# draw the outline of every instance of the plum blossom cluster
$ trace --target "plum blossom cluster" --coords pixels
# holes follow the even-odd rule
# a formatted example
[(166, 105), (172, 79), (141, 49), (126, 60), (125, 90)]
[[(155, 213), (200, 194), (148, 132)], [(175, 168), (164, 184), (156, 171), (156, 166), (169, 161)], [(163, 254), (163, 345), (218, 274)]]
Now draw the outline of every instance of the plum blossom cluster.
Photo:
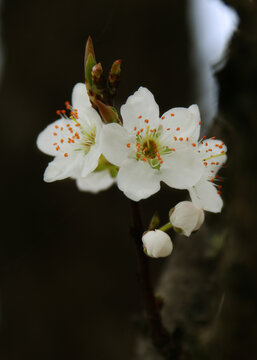
[[(192, 105), (187, 108), (179, 107), (173, 108), (160, 115), (159, 108), (152, 93), (146, 88), (140, 87), (134, 94), (130, 96), (120, 110), (121, 117), (117, 116), (117, 111), (111, 106), (106, 104), (106, 93), (98, 91), (103, 88), (101, 81), (102, 69), (100, 65), (95, 63), (93, 51), (88, 56), (87, 66), (90, 66), (90, 72), (86, 72), (86, 84), (80, 82), (74, 86), (70, 102), (65, 102), (65, 109), (57, 111), (58, 119), (48, 126), (38, 136), (37, 145), (40, 150), (54, 158), (48, 165), (44, 174), (44, 181), (49, 182), (70, 178), (75, 180), (79, 190), (96, 193), (115, 185), (130, 199), (136, 202), (151, 196), (160, 190), (162, 182), (172, 188), (188, 190), (191, 201), (182, 201), (170, 211), (168, 225), (158, 229), (151, 229), (142, 236), (143, 246), (146, 254), (152, 257), (163, 257), (169, 255), (173, 248), (171, 240), (166, 231), (172, 227), (178, 232), (186, 236), (199, 229), (204, 221), (204, 211), (218, 213), (222, 210), (221, 185), (216, 184), (220, 179), (217, 173), (227, 159), (225, 143), (215, 138), (200, 137), (201, 120), (198, 105)], [(116, 61), (112, 68), (112, 76), (109, 76), (109, 87), (110, 93), (117, 79), (120, 61)], [(94, 96), (94, 92), (100, 96)]]

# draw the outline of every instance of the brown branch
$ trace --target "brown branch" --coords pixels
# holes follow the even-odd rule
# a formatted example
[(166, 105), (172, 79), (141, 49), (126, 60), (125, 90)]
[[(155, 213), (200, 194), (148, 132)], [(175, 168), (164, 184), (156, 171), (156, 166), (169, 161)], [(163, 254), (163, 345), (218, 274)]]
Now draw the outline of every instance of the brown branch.
[(143, 304), (145, 311), (150, 333), (151, 339), (153, 344), (159, 352), (159, 353), (163, 355), (165, 359), (178, 359), (178, 354), (179, 352), (172, 343), (172, 339), (162, 322), (161, 315), (158, 308), (154, 294), (151, 277), (149, 266), (149, 258), (143, 253), (142, 239), (142, 235), (144, 231), (141, 214), (140, 206), (139, 202), (135, 202), (130, 199), (131, 213), (132, 213), (133, 227), (131, 232), (135, 242), (137, 254), (139, 272), (140, 286)]

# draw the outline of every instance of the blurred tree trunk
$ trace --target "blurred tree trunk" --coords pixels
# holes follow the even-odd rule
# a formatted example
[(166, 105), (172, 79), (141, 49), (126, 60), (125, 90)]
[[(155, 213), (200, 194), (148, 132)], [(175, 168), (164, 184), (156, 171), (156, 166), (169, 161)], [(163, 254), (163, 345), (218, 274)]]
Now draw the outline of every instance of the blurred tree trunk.
[[(231, 0), (225, 2), (237, 9), (240, 19), (239, 30), (235, 33), (229, 48), (227, 65), (216, 76), (220, 85), (219, 114), (215, 120), (210, 134), (224, 140), (228, 147), (229, 165), (221, 174), (225, 176), (224, 193), (225, 206), (221, 215), (208, 214), (205, 225), (200, 232), (188, 239), (181, 237), (175, 238), (175, 249), (159, 281), (159, 291), (164, 297), (163, 319), (170, 331), (175, 331), (182, 346), (183, 352), (180, 359), (223, 359), (230, 360), (242, 359), (255, 360), (257, 352), (256, 342), (257, 332), (257, 255), (257, 245), (255, 232), (256, 222), (256, 205), (257, 193), (255, 184), (257, 179), (256, 157), (257, 115), (256, 101), (257, 67), (257, 33), (256, 29), (257, 13), (256, 2)], [(142, 337), (138, 343), (138, 358), (159, 359), (150, 345)]]

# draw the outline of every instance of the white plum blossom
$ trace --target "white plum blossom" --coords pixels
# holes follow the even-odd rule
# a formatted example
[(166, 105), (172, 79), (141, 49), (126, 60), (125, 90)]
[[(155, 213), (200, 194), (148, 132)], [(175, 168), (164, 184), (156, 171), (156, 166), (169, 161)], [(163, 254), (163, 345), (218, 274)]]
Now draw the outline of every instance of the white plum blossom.
[(145, 233), (142, 237), (143, 246), (145, 251), (147, 255), (154, 258), (165, 257), (169, 256), (171, 253), (173, 249), (173, 245), (170, 236), (164, 232), (160, 230), (152, 230), (154, 231), (149, 231)]
[(100, 141), (100, 134), (103, 125), (101, 119), (96, 110), (92, 108), (84, 83), (79, 83), (74, 86), (72, 94), (72, 106), (67, 103), (66, 106), (70, 113), (68, 117), (65, 110), (56, 112), (62, 117), (48, 126), (39, 135), (37, 139), (37, 145), (40, 150), (47, 154), (55, 157), (53, 161), (49, 163), (44, 174), (44, 181), (51, 182), (69, 177), (78, 178), (85, 178), (96, 169), (101, 152)]
[(196, 207), (191, 201), (182, 201), (175, 206), (170, 212), (170, 221), (174, 229), (179, 231), (184, 235), (189, 237), (193, 231), (199, 230), (204, 221), (204, 211), (200, 208)]
[(204, 171), (201, 178), (194, 186), (189, 189), (190, 196), (192, 201), (195, 206), (204, 210), (209, 211), (215, 213), (221, 212), (223, 201), (220, 195), (221, 193), (220, 189), (222, 185), (216, 185), (214, 181), (219, 181), (220, 179), (217, 173), (221, 167), (226, 163), (227, 157), (226, 153), (227, 151), (226, 145), (221, 140), (217, 140), (213, 137), (206, 140), (201, 141), (198, 146), (198, 153), (202, 160), (202, 166), (204, 167)]
[(200, 126), (200, 114), (197, 106), (193, 105), (188, 108), (173, 108), (159, 117), (159, 108), (152, 94), (148, 89), (140, 87), (127, 101), (121, 108), (121, 113), (123, 121), (123, 126), (115, 123), (109, 124), (104, 127), (102, 133), (102, 148), (103, 154), (110, 163), (114, 164), (120, 168), (117, 177), (117, 184), (119, 188), (129, 198), (135, 201), (146, 198), (159, 191), (161, 181), (165, 182), (168, 186), (179, 189), (186, 189), (196, 184), (202, 176), (204, 170), (201, 159), (196, 149), (196, 142), (199, 136)]

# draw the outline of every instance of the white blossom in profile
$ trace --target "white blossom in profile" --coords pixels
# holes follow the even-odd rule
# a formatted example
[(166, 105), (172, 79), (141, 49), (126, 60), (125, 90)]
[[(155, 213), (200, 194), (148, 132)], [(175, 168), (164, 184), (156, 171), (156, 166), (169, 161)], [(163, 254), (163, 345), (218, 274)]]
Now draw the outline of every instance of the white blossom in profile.
[(218, 140), (214, 137), (209, 139), (201, 141), (198, 146), (198, 153), (202, 160), (202, 164), (204, 168), (204, 171), (200, 179), (193, 187), (189, 188), (190, 197), (192, 201), (195, 206), (204, 210), (209, 211), (215, 213), (221, 212), (223, 205), (223, 201), (221, 197), (221, 184), (217, 185), (216, 182), (219, 182), (220, 178), (217, 174), (220, 168), (226, 163), (227, 157), (226, 153), (227, 149), (226, 145), (220, 140)]
[(196, 149), (196, 141), (199, 137), (200, 125), (200, 114), (197, 106), (193, 105), (188, 108), (172, 108), (159, 117), (159, 108), (152, 94), (148, 89), (140, 87), (127, 101), (121, 108), (121, 113), (124, 126), (114, 123), (104, 126), (101, 137), (103, 154), (110, 163), (114, 164), (120, 168), (117, 177), (117, 184), (119, 188), (129, 198), (136, 201), (146, 198), (159, 191), (161, 180), (169, 186), (178, 189), (186, 189), (197, 183), (202, 176), (204, 170)]
[(149, 231), (145, 233), (142, 237), (142, 240), (145, 253), (149, 256), (154, 258), (165, 257), (169, 256), (171, 253), (173, 249), (173, 245), (170, 236), (166, 233), (160, 230), (152, 230), (154, 231)]
[[(103, 125), (101, 119), (96, 110), (92, 108), (84, 83), (79, 83), (74, 86), (72, 94), (72, 105), (66, 103), (67, 110), (56, 111), (62, 117), (46, 127), (39, 135), (37, 139), (37, 145), (40, 150), (49, 155), (54, 156), (54, 160), (48, 164), (44, 174), (44, 181), (51, 182), (69, 177), (78, 178), (84, 178), (94, 171), (98, 165), (98, 161), (101, 154), (100, 139), (101, 130)], [(69, 110), (69, 115), (66, 114)]]

